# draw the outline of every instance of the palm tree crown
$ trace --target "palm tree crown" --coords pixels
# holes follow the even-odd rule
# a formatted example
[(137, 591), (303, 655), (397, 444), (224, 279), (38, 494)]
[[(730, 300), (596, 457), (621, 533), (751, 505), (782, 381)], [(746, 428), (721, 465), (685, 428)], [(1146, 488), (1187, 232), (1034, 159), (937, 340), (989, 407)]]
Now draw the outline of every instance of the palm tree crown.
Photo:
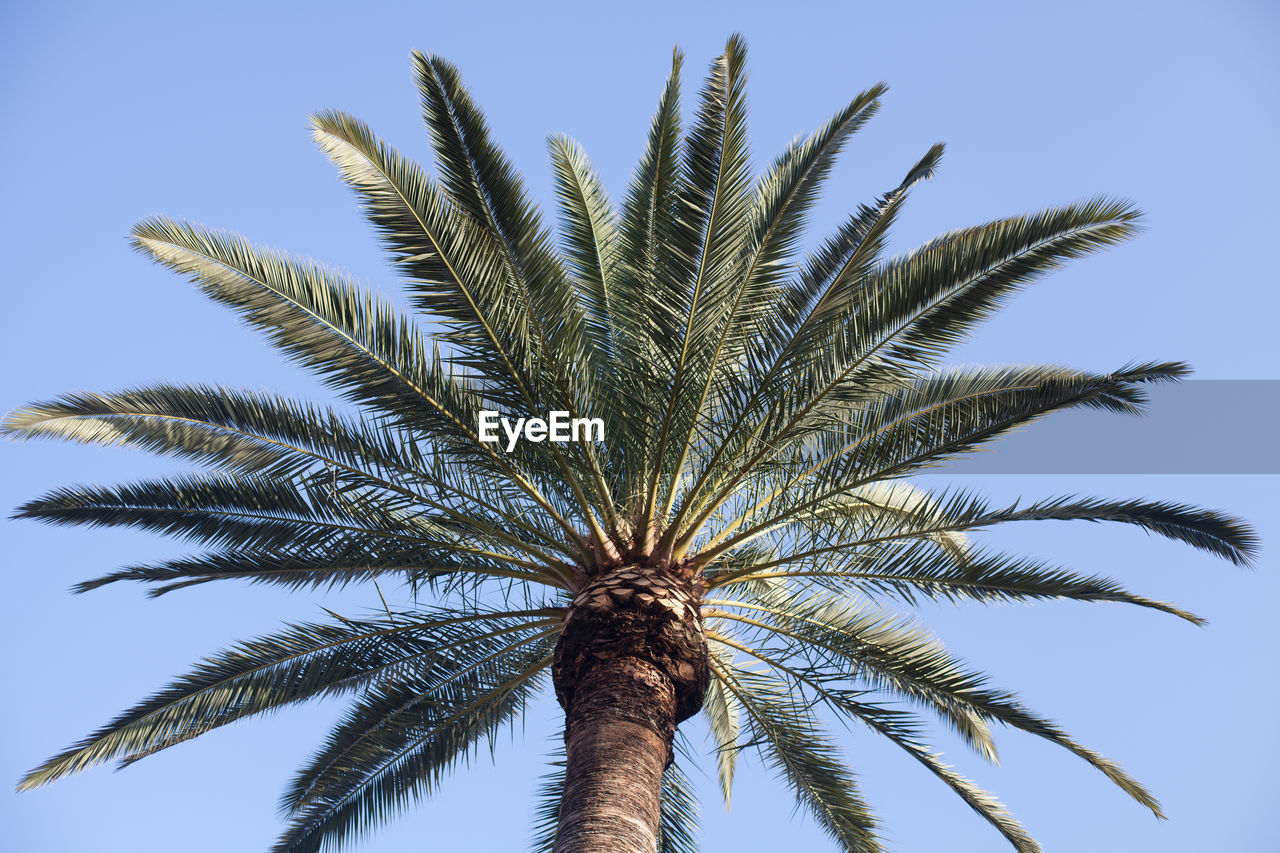
[[(1182, 377), (1183, 364), (1137, 364), (1101, 376), (1054, 366), (946, 369), (946, 353), (1016, 290), (1070, 260), (1126, 239), (1139, 219), (1134, 207), (1105, 197), (953, 231), (900, 256), (886, 253), (889, 231), (913, 186), (932, 175), (943, 151), (938, 145), (809, 254), (801, 254), (802, 227), (841, 146), (877, 111), (884, 85), (861, 92), (813, 134), (791, 144), (759, 178), (750, 173), (743, 45), (735, 36), (714, 63), (684, 129), (678, 53), (632, 182), (615, 207), (580, 147), (565, 137), (550, 140), (560, 224), (558, 243), (449, 62), (415, 53), (413, 61), (438, 172), (433, 178), (350, 116), (326, 111), (313, 117), (313, 137), (357, 195), (402, 275), (415, 315), (332, 270), (181, 221), (150, 219), (134, 228), (134, 247), (194, 282), (348, 401), (341, 409), (225, 387), (170, 385), (65, 397), (12, 412), (6, 434), (138, 447), (195, 461), (201, 472), (111, 487), (67, 486), (20, 507), (18, 515), (64, 524), (119, 525), (176, 534), (205, 546), (191, 557), (126, 568), (79, 585), (81, 591), (124, 579), (151, 583), (153, 595), (224, 578), (316, 589), (391, 577), (412, 587), (416, 604), (377, 616), (298, 624), (218, 653), (23, 778), (28, 789), (106, 761), (131, 762), (225, 724), (320, 696), (346, 696), (350, 710), (283, 795), (290, 822), (275, 850), (312, 851), (351, 839), (435, 787), (449, 768), (518, 718), (528, 702), (551, 683), (567, 714), (566, 756), (547, 782), (536, 846), (588, 851), (600, 817), (578, 817), (580, 779), (605, 779), (619, 758), (605, 705), (621, 707), (655, 745), (654, 811), (633, 849), (695, 850), (696, 806), (682, 770), (697, 752), (675, 726), (700, 710), (726, 800), (741, 749), (756, 750), (844, 851), (882, 850), (875, 822), (823, 718), (856, 720), (903, 748), (1024, 852), (1039, 848), (997, 801), (941, 762), (927, 741), (926, 716), (936, 715), (984, 757), (994, 757), (993, 723), (1033, 733), (1075, 753), (1159, 816), (1157, 801), (1122, 770), (955, 659), (926, 629), (899, 612), (922, 598), (989, 602), (1038, 599), (1127, 602), (1198, 621), (1192, 613), (1130, 593), (1115, 581), (980, 547), (966, 534), (1004, 522), (1078, 519), (1126, 522), (1243, 564), (1256, 544), (1246, 525), (1216, 512), (1167, 503), (1062, 497), (998, 507), (967, 491), (926, 492), (903, 479), (1056, 410), (1081, 406), (1136, 413), (1148, 384)], [(482, 441), (481, 412), (601, 420), (603, 441)]]

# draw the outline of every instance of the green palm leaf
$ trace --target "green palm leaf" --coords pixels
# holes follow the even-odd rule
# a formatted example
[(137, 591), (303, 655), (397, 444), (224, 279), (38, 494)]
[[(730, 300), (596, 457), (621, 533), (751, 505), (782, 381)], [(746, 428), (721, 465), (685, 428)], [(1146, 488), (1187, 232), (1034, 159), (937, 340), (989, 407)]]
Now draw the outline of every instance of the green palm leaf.
[(867, 853), (883, 849), (875, 833), (875, 824), (836, 748), (820, 731), (809, 713), (789, 696), (785, 684), (763, 674), (733, 667), (721, 657), (715, 657), (714, 674), (737, 699), (744, 710), (744, 720), (749, 736), (769, 763), (780, 772), (815, 819), (848, 853)]
[(405, 672), (447, 670), (458, 656), (510, 642), (512, 635), (530, 636), (555, 619), (555, 611), (543, 609), (523, 612), (479, 612), (461, 616), (448, 611), (402, 613), (395, 618), (292, 625), (280, 633), (241, 644), (207, 659), (187, 675), (122, 714), (84, 740), (25, 775), (20, 788), (31, 788), (110, 760), (130, 762), (245, 717), (315, 698), (358, 691), (378, 682), (400, 680)]
[(322, 749), (298, 775), (281, 805), (293, 820), (273, 849), (279, 853), (307, 853), (360, 836), (439, 784), (448, 770), (463, 760), (483, 741), (491, 741), (503, 727), (514, 722), (536, 691), (538, 678), (548, 665), (551, 641), (524, 642), (479, 662), (455, 661), (455, 670), (438, 679), (417, 677), (375, 688), (359, 701), (331, 734)]

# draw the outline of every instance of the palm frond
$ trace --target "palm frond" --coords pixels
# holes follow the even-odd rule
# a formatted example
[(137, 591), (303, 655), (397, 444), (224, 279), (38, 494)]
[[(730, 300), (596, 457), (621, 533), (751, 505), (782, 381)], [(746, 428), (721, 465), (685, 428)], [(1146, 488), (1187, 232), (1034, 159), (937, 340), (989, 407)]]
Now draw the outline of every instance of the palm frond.
[[(938, 144), (915, 165), (896, 189), (884, 195), (875, 205), (862, 207), (809, 261), (793, 286), (781, 288), (762, 313), (754, 331), (765, 347), (745, 350), (741, 381), (727, 381), (718, 396), (720, 423), (710, 423), (709, 458), (684, 498), (682, 506), (671, 527), (679, 534), (675, 551), (680, 552), (712, 514), (729, 500), (742, 477), (751, 473), (768, 452), (756, 446), (772, 420), (767, 410), (777, 398), (794, 393), (788, 382), (788, 365), (797, 358), (796, 353), (814, 350), (801, 344), (813, 336), (812, 327), (832, 327), (843, 319), (864, 271), (879, 257), (889, 229), (911, 186), (932, 175), (943, 150)], [(681, 531), (678, 526), (696, 509), (702, 511)]]
[(923, 726), (908, 712), (860, 701), (843, 693), (827, 691), (825, 697), (847, 717), (858, 719), (872, 731), (885, 737), (905, 751), (945, 784), (976, 812), (996, 828), (1019, 853), (1039, 853), (1041, 848), (1022, 826), (994, 796), (980, 788), (943, 762), (941, 754), (934, 751), (923, 737)]
[(363, 835), (421, 797), (432, 792), (450, 769), (466, 759), (476, 748), (518, 718), (538, 688), (539, 677), (550, 664), (551, 638), (517, 644), (477, 663), (456, 666), (441, 678), (420, 677), (374, 688), (358, 701), (328, 738), (324, 747), (300, 772), (282, 800), (282, 809), (294, 818), (273, 849), (277, 853), (313, 853)]
[(561, 549), (563, 537), (539, 524), (537, 509), (523, 494), (500, 481), (497, 489), (485, 489), (428, 460), (413, 435), (387, 424), (375, 429), (330, 409), (273, 395), (213, 386), (160, 385), (112, 394), (73, 394), (10, 412), (0, 430), (15, 439), (58, 438), (75, 442), (127, 446), (181, 458), (229, 472), (278, 480), (325, 480), (345, 492), (353, 488), (388, 490), (392, 501), (410, 500), (447, 514), (457, 522), (471, 520), (477, 528), (491, 527), (494, 519), (546, 548)]
[(784, 683), (764, 674), (732, 666), (722, 654), (715, 654), (713, 639), (712, 671), (741, 704), (749, 741), (755, 745), (767, 762), (782, 774), (797, 797), (823, 829), (849, 853), (874, 853), (883, 849), (876, 834), (874, 821), (837, 749), (821, 731), (817, 722), (807, 710), (792, 699)]
[(14, 515), (62, 524), (84, 524), (92, 526), (125, 526), (177, 535), (210, 545), (255, 548), (313, 545), (334, 545), (350, 537), (427, 544), (436, 536), (442, 544), (449, 539), (447, 528), (423, 513), (406, 514), (385, 503), (345, 500), (321, 486), (310, 490), (298, 489), (295, 484), (262, 478), (215, 475), (160, 478), (116, 487), (68, 486), (21, 506)]
[(914, 606), (921, 599), (994, 602), (1060, 599), (1090, 602), (1122, 602), (1169, 613), (1199, 626), (1204, 620), (1172, 604), (1135, 595), (1111, 578), (1098, 575), (1083, 575), (1036, 559), (990, 554), (974, 548), (959, 562), (952, 553), (916, 542), (903, 547), (879, 548), (842, 559), (834, 556), (858, 548), (858, 541), (835, 543), (748, 568), (739, 574), (722, 576), (709, 581), (709, 588), (726, 587), (773, 578), (813, 582), (816, 586), (847, 595), (891, 596)]
[(1000, 831), (1020, 853), (1037, 853), (1041, 849), (998, 800), (963, 777), (941, 761), (940, 755), (932, 751), (924, 740), (919, 720), (908, 712), (862, 701), (863, 692), (833, 686), (834, 681), (826, 676), (800, 671), (779, 661), (776, 657), (742, 645), (723, 637), (717, 637), (722, 643), (745, 652), (773, 669), (788, 682), (792, 690), (802, 695), (814, 693), (814, 702), (821, 702), (837, 714), (846, 725), (856, 719), (902, 748), (944, 782), (977, 812)]
[(770, 642), (779, 642), (781, 657), (815, 661), (814, 666), (829, 678), (847, 679), (923, 706), (942, 717), (974, 751), (988, 761), (996, 761), (996, 747), (981, 706), (981, 677), (968, 672), (933, 635), (903, 617), (894, 617), (861, 601), (831, 594), (804, 595), (775, 588), (765, 590), (757, 587), (738, 599), (708, 601), (707, 615), (734, 623), (750, 632), (745, 646), (754, 652), (768, 650)]
[(345, 542), (342, 551), (331, 547), (312, 550), (294, 547), (258, 551), (234, 549), (170, 559), (158, 563), (129, 566), (75, 585), (72, 590), (81, 594), (115, 582), (130, 581), (154, 584), (147, 594), (152, 597), (218, 580), (239, 580), (294, 589), (336, 589), (389, 575), (416, 588), (429, 585), (446, 578), (458, 585), (477, 586), (486, 579), (501, 579), (568, 589), (571, 581), (565, 572), (514, 556), (475, 548), (398, 547), (397, 543), (371, 548), (365, 542)]
[[(793, 143), (758, 182), (750, 213), (750, 235), (741, 269), (720, 299), (726, 304), (718, 332), (712, 327), (709, 336), (713, 341), (699, 396), (693, 406), (690, 427), (684, 437), (674, 476), (679, 478), (691, 452), (699, 424), (714, 413), (705, 411), (707, 400), (715, 388), (742, 381), (737, 375), (755, 339), (762, 334), (761, 324), (768, 323), (786, 261), (797, 244), (806, 215), (844, 142), (878, 111), (878, 98), (888, 88), (881, 84), (862, 93), (806, 141)], [(673, 544), (683, 513), (673, 521), (664, 541)], [(665, 511), (669, 513), (678, 496), (675, 488), (670, 489)]]
[(701, 378), (713, 370), (715, 330), (725, 323), (732, 301), (730, 295), (740, 272), (751, 211), (745, 99), (745, 44), (735, 35), (714, 63), (701, 96), (700, 109), (686, 138), (675, 222), (665, 253), (666, 266), (651, 297), (656, 328), (656, 368), (671, 379), (658, 398), (663, 401), (645, 515), (646, 535), (658, 533), (660, 492), (672, 493), (685, 455), (681, 447), (673, 462), (668, 459), (671, 437), (691, 433), (702, 401), (692, 396), (707, 383)]
[(532, 407), (554, 404), (581, 415), (596, 397), (592, 387), (597, 377), (588, 360), (589, 349), (583, 337), (585, 316), (552, 240), (515, 169), (492, 139), (485, 118), (463, 85), (457, 69), (442, 57), (413, 54), (424, 119), (431, 135), (444, 188), (455, 205), (489, 237), (503, 259), (508, 284), (517, 296), (518, 318), (533, 346), (527, 353), (532, 384), (525, 403)]
[(540, 609), (521, 612), (476, 612), (464, 615), (440, 611), (404, 612), (381, 619), (295, 624), (275, 634), (241, 644), (207, 658), (188, 674), (123, 713), (85, 739), (25, 775), (18, 789), (31, 789), (111, 760), (134, 761), (234, 721), (314, 698), (355, 692), (381, 682), (399, 682), (409, 673), (442, 671), (461, 660), (510, 643), (512, 635), (532, 636), (558, 618), (554, 610)]
[(680, 166), (680, 75), (684, 56), (677, 50), (673, 52), (672, 68), (651, 124), (646, 147), (623, 202), (619, 246), (619, 287), (617, 291), (617, 339), (620, 410), (628, 414), (615, 422), (612, 443), (619, 451), (610, 456), (616, 466), (628, 515), (638, 520), (643, 512), (656, 446), (660, 417), (656, 402), (661, 396), (661, 376), (647, 367), (657, 356), (654, 294), (659, 286), (673, 234)]
[(779, 389), (768, 397), (772, 410), (759, 439), (766, 449), (755, 453), (739, 470), (745, 474), (789, 443), (811, 418), (822, 418), (829, 401), (842, 405), (868, 397), (868, 390), (904, 383), (921, 367), (931, 367), (967, 330), (994, 311), (1013, 290), (1073, 259), (1131, 236), (1139, 216), (1133, 208), (1104, 198), (999, 221), (943, 236), (898, 260), (837, 277), (858, 283), (849, 292), (848, 302), (826, 322), (808, 326), (788, 349), (789, 369), (778, 371)]
[(1058, 368), (1026, 367), (951, 371), (917, 378), (876, 396), (833, 423), (829, 418), (818, 437), (816, 454), (803, 447), (786, 464), (767, 469), (758, 494), (748, 495), (746, 504), (727, 525), (708, 538), (700, 559), (705, 560), (816, 509), (840, 495), (883, 479), (902, 476), (979, 448), (1000, 436), (1055, 411), (1080, 406), (1135, 414), (1145, 400), (1141, 385), (1175, 378), (1184, 372), (1183, 364), (1142, 364), (1103, 376)]
[(255, 248), (240, 238), (217, 234), (186, 223), (154, 218), (134, 227), (134, 247), (172, 269), (191, 277), (208, 296), (235, 309), (248, 324), (262, 331), (273, 345), (358, 403), (369, 405), (402, 419), (405, 425), (432, 434), (456, 435), (475, 422), (474, 405), (460, 387), (434, 368), (425, 354), (428, 350), (421, 335), (385, 301), (318, 265), (298, 262), (264, 248)]
[(469, 220), (417, 164), (401, 155), (360, 120), (335, 110), (312, 116), (313, 138), (359, 196), (363, 207), (401, 273), (406, 277), (414, 305), (446, 326), (442, 339), (452, 346), (460, 364), (486, 378), (486, 397), (508, 407), (526, 402), (532, 381), (529, 366), (531, 345), (516, 302), (508, 287), (500, 248), (475, 223)]
[(721, 680), (712, 678), (704, 701), (703, 710), (709, 726), (714, 745), (717, 775), (723, 797), (727, 808), (731, 803), (731, 793), (739, 750), (739, 739), (741, 728), (741, 709), (735, 695), (729, 691)]
[(161, 385), (108, 394), (78, 393), (21, 408), (7, 415), (2, 430), (15, 439), (56, 438), (78, 443), (127, 446), (182, 458), (227, 470), (287, 478), (318, 467), (337, 465), (374, 476), (413, 478), (422, 458), (410, 436), (391, 427), (375, 430), (330, 408), (275, 395), (216, 386)]
[(1241, 520), (1219, 511), (1161, 501), (1135, 500), (1118, 501), (1068, 496), (1038, 501), (1022, 507), (1016, 505), (989, 514), (979, 522), (983, 525), (1014, 521), (1039, 520), (1075, 520), (1117, 522), (1136, 525), (1150, 532), (1197, 548), (1225, 558), (1238, 565), (1251, 565), (1259, 547), (1259, 539), (1252, 528)]
[(555, 136), (549, 142), (567, 264), (580, 301), (586, 312), (585, 332), (603, 382), (616, 383), (616, 369), (618, 325), (616, 296), (621, 235), (617, 216), (597, 173), (580, 146), (569, 137)]
[(1075, 742), (1062, 728), (1025, 708), (1012, 693), (988, 688), (986, 677), (964, 669), (933, 637), (901, 618), (889, 622), (831, 596), (816, 596), (805, 599), (775, 591), (770, 597), (775, 605), (732, 602), (733, 607), (768, 612), (771, 623), (725, 611), (711, 611), (715, 616), (748, 625), (785, 639), (804, 643), (807, 651), (835, 656), (820, 665), (830, 672), (856, 676), (876, 688), (921, 703), (942, 716), (984, 756), (995, 759), (994, 744), (984, 724), (998, 722), (1053, 742), (1080, 757), (1158, 817), (1164, 816), (1156, 799), (1116, 763)]

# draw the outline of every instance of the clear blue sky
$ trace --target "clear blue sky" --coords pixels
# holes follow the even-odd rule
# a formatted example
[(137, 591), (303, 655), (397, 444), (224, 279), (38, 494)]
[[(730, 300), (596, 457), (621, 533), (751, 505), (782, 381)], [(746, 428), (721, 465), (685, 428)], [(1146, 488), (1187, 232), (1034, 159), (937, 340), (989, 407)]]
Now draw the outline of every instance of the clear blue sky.
[[(427, 158), (407, 56), (416, 47), (457, 62), (500, 137), (543, 201), (552, 198), (544, 138), (564, 131), (584, 143), (616, 196), (626, 184), (677, 42), (698, 74), (732, 31), (744, 32), (750, 46), (751, 110), (757, 166), (876, 80), (892, 84), (883, 113), (850, 145), (816, 220), (815, 237), (870, 194), (889, 188), (934, 140), (950, 145), (939, 178), (918, 190), (895, 238), (904, 249), (944, 229), (1104, 192), (1134, 199), (1149, 212), (1147, 232), (1134, 242), (1071, 267), (1022, 295), (958, 356), (968, 362), (1048, 361), (1106, 370), (1136, 359), (1184, 358), (1210, 379), (1277, 379), (1275, 254), (1280, 140), (1280, 9), (1268, 2), (830, 3), (437, 4), (433, 3), (9, 3), (0, 12), (0, 77), (4, 310), (2, 410), (71, 390), (108, 390), (161, 380), (206, 381), (321, 395), (312, 383), (182, 281), (130, 253), (124, 239), (133, 221), (158, 213), (182, 216), (332, 262), (392, 292), (395, 285), (353, 200), (305, 133), (310, 112), (336, 106), (362, 117), (406, 152)], [(1120, 577), (1142, 594), (1176, 601), (1210, 618), (1208, 629), (1120, 606), (938, 607), (923, 614), (957, 651), (1155, 788), (1172, 819), (1161, 824), (1077, 760), (1024, 736), (1004, 736), (1002, 767), (981, 767), (946, 737), (941, 741), (958, 767), (998, 793), (1051, 852), (1280, 850), (1277, 654), (1280, 640), (1275, 476), (1003, 476), (969, 478), (998, 498), (1078, 492), (1195, 501), (1250, 518), (1265, 538), (1261, 566), (1250, 573), (1131, 530), (1043, 525), (991, 534), (998, 544)], [(263, 851), (276, 832), (275, 797), (340, 709), (324, 705), (226, 729), (115, 774), (104, 768), (21, 797), (7, 792), (21, 772), (84, 734), (209, 651), (332, 607), (354, 610), (376, 603), (360, 592), (332, 598), (214, 585), (148, 602), (139, 588), (116, 587), (76, 598), (66, 587), (124, 564), (185, 552), (184, 545), (139, 534), (2, 522), (4, 699), (0, 706), (0, 848), (21, 851)], [(375, 837), (369, 851), (521, 850), (531, 818), (531, 795), (557, 711), (551, 700), (534, 712), (522, 737), (456, 775), (448, 790)], [(844, 741), (897, 851), (998, 851), (1001, 839), (913, 761), (857, 731)], [(729, 815), (706, 785), (705, 850), (833, 849), (809, 820), (792, 814), (788, 792), (757, 767), (741, 774)], [(8, 508), (61, 483), (128, 479), (174, 467), (130, 452), (36, 443), (0, 446), (0, 506)]]

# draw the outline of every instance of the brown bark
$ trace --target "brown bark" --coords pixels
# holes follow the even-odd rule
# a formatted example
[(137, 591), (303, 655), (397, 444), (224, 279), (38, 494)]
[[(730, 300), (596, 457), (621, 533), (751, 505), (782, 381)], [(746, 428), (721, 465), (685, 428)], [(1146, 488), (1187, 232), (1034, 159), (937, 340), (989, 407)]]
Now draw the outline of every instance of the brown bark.
[(671, 745), (677, 725), (700, 709), (710, 675), (695, 593), (683, 579), (634, 567), (595, 578), (576, 597), (555, 652), (554, 675), (557, 696), (566, 712), (566, 776), (554, 853), (653, 853), (657, 846), (662, 775), (671, 758)]

